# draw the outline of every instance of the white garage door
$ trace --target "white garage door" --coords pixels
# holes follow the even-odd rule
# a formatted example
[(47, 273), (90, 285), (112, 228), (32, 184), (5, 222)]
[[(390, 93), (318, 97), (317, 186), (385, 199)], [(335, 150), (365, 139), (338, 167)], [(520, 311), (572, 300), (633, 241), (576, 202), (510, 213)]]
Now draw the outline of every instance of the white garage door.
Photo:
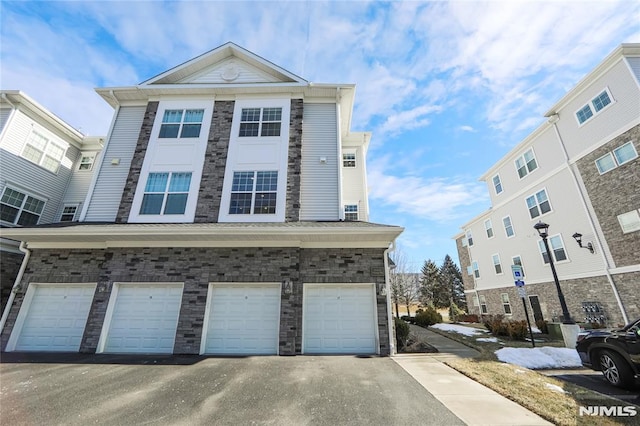
[(81, 285), (39, 285), (33, 284), (28, 288), (32, 295), (28, 295), (30, 303), (26, 297), (22, 309), (26, 309), (23, 322), (20, 330), (15, 330), (19, 334), (14, 350), (23, 351), (43, 351), (78, 352), (86, 324), (96, 286), (95, 284)]
[(375, 297), (373, 285), (322, 285), (306, 284), (304, 288), (303, 321), (303, 353), (319, 353), (368, 354), (376, 353), (376, 330)]
[(114, 304), (103, 352), (120, 353), (172, 353), (174, 344), (183, 288), (182, 284), (117, 284), (117, 292), (114, 300), (109, 302)]
[(279, 338), (280, 298), (280, 284), (258, 285), (249, 285), (237, 284), (235, 285), (212, 285), (209, 300), (209, 314), (204, 352), (211, 354), (232, 354), (236, 355), (257, 354), (277, 354)]

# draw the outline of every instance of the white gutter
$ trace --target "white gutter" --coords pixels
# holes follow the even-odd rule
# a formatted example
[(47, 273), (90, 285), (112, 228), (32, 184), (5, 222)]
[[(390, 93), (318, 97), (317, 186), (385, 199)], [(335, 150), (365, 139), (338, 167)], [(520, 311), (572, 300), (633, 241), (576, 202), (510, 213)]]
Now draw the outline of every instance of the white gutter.
[(629, 323), (628, 317), (612, 276), (610, 272), (610, 265), (603, 247), (604, 246), (596, 229), (595, 223), (591, 214), (590, 213), (585, 197), (580, 187), (579, 182), (574, 169), (571, 165), (564, 143), (557, 126), (559, 115), (556, 113), (549, 117), (549, 121), (552, 125), (559, 141), (565, 158), (565, 163), (571, 174), (579, 196), (583, 209), (586, 211), (588, 220), (594, 235), (596, 247), (601, 255), (604, 263), (604, 271), (612, 290), (617, 303), (622, 315), (625, 324)]
[(3, 330), (14, 300), (15, 296), (17, 292), (28, 263), (31, 254), (30, 250), (26, 248), (27, 244), (22, 241), (18, 249), (25, 254), (24, 255), (22, 263), (16, 278), (6, 305), (1, 319), (0, 320), (0, 335)]
[(391, 302), (390, 274), (388, 261), (390, 252), (395, 251), (395, 240), (390, 244), (389, 248), (385, 249), (383, 256), (384, 256), (385, 278), (385, 285), (387, 304), (387, 316), (389, 336), (389, 356), (392, 356), (396, 354), (394, 340), (394, 336), (393, 331), (394, 329)]
[(342, 169), (342, 149), (341, 116), (341, 88), (338, 86), (336, 96), (336, 122), (337, 142), (336, 146), (337, 152), (338, 180), (339, 184), (338, 193), (338, 217), (341, 221), (345, 219), (345, 216), (343, 202), (343, 185), (344, 185)]

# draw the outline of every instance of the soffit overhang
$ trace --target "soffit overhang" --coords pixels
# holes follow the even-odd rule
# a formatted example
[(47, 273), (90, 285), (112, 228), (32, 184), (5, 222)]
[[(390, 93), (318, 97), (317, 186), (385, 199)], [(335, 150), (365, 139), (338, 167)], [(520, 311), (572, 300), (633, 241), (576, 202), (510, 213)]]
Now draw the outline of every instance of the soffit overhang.
[(2, 237), (26, 242), (29, 249), (82, 248), (102, 249), (124, 247), (289, 247), (312, 248), (387, 248), (403, 231), (402, 227), (361, 222), (296, 222), (292, 223), (257, 224), (251, 223), (175, 224), (81, 224), (66, 226), (19, 228), (2, 228)]

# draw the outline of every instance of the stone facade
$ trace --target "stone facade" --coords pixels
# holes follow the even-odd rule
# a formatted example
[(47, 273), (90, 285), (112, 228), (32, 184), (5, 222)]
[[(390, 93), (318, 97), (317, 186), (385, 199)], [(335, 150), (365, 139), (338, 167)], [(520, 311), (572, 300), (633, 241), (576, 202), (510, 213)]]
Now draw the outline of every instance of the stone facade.
[(302, 99), (291, 99), (291, 105), (289, 138), (287, 179), (285, 221), (290, 222), (295, 222), (299, 221), (300, 204), (301, 178), (302, 148), (302, 126), (304, 105)]
[[(69, 283), (96, 282), (97, 286), (79, 352), (92, 353), (96, 351), (114, 282), (182, 282), (184, 286), (174, 348), (175, 354), (199, 354), (208, 287), (210, 282), (280, 282), (288, 278), (293, 284), (293, 293), (281, 295), (280, 335), (279, 350), (281, 355), (301, 354), (303, 283), (376, 283), (376, 288), (385, 282), (383, 249), (319, 249), (273, 248), (122, 248), (105, 250), (34, 250), (22, 282), (22, 289), (17, 295), (1, 337), (2, 350), (6, 346), (29, 283)], [(377, 296), (378, 328), (381, 355), (390, 355), (386, 296)]]
[(0, 256), (0, 310), (3, 312), (15, 280), (19, 271), (24, 255), (10, 252), (2, 252)]
[[(560, 281), (561, 287), (570, 314), (576, 322), (587, 322), (583, 308), (583, 302), (595, 302), (603, 308), (607, 326), (613, 326), (622, 325), (624, 321), (611, 286), (606, 276), (598, 276), (586, 278)], [(510, 287), (484, 290), (478, 290), (478, 295), (484, 295), (487, 303), (488, 315), (504, 315), (508, 318), (515, 320), (525, 320), (525, 314), (523, 304), (515, 286)], [(538, 296), (544, 320), (551, 322), (558, 321), (562, 314), (558, 295), (554, 281), (543, 283), (525, 285), (527, 297)], [(637, 284), (635, 284), (635, 295), (632, 282), (640, 277), (638, 273), (625, 277), (625, 284), (615, 284), (629, 314), (635, 318), (640, 314), (637, 310), (638, 300)], [(508, 294), (513, 315), (505, 315), (501, 296), (502, 292)], [(480, 314), (480, 308), (469, 304), (470, 313)], [(527, 300), (527, 306), (530, 318), (533, 322), (533, 314), (531, 304)], [(636, 305), (635, 317), (629, 309)], [(613, 281), (619, 281), (615, 276)]]
[(473, 276), (467, 274), (468, 267), (471, 267), (471, 262), (468, 248), (462, 245), (462, 242), (465, 237), (463, 236), (456, 240), (456, 246), (460, 264), (460, 268), (462, 277), (463, 284), (465, 291), (470, 291), (474, 289), (474, 280)]
[(156, 101), (148, 103), (132, 160), (128, 176), (123, 193), (116, 218), (116, 223), (126, 223), (130, 213), (136, 189), (140, 176), (151, 133), (153, 125), (157, 112), (159, 102)]
[(585, 156), (577, 162), (578, 168), (608, 245), (616, 267), (636, 265), (640, 262), (640, 231), (623, 234), (616, 216), (640, 208), (640, 192), (637, 187), (640, 180), (640, 156), (600, 176), (595, 164), (597, 159), (630, 141), (634, 144), (636, 152), (640, 152), (640, 125), (637, 125)]

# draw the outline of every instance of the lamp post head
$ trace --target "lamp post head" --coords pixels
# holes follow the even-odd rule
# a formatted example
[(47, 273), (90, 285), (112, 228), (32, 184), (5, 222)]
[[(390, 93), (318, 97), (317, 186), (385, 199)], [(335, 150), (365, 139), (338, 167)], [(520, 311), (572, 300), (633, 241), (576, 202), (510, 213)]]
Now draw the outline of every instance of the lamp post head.
[(572, 235), (572, 236), (576, 241), (578, 243), (579, 247), (582, 247), (582, 234), (581, 234), (577, 232)]
[(540, 221), (534, 225), (534, 230), (535, 228), (538, 232), (541, 238), (545, 239), (548, 235), (548, 231), (549, 225)]

